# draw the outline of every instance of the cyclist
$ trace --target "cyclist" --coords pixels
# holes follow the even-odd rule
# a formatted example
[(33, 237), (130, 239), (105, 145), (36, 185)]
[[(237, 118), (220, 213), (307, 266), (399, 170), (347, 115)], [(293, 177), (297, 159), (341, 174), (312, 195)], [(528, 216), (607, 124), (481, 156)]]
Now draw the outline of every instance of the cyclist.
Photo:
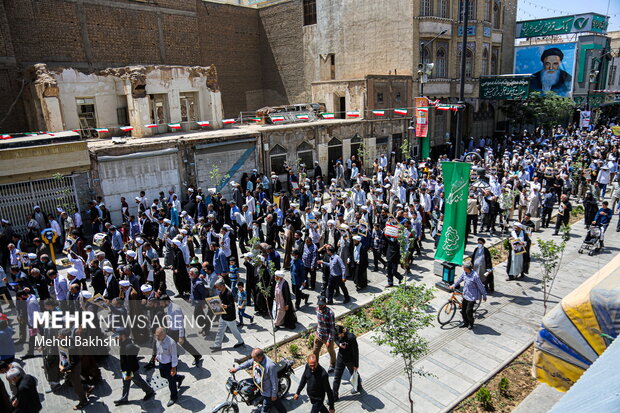
[(461, 283), (463, 283), (463, 301), (461, 311), (463, 319), (463, 323), (458, 327), (463, 328), (473, 329), (474, 322), (474, 318), (473, 314), (475, 302), (482, 297), (485, 302), (487, 298), (486, 290), (477, 273), (473, 269), (471, 262), (467, 262), (462, 265), (464, 271), (454, 284), (450, 286), (451, 290), (458, 288)]

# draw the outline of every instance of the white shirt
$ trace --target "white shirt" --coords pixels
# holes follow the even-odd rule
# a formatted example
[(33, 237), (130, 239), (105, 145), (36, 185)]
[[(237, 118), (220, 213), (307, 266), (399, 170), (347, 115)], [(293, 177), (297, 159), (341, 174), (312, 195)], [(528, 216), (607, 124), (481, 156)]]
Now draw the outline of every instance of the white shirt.
[(76, 212), (74, 215), (74, 222), (76, 227), (81, 227), (83, 224), (82, 218), (80, 212)]
[(172, 367), (177, 367), (178, 362), (177, 349), (177, 344), (170, 336), (166, 336), (162, 341), (156, 340), (157, 360), (162, 364), (171, 364)]

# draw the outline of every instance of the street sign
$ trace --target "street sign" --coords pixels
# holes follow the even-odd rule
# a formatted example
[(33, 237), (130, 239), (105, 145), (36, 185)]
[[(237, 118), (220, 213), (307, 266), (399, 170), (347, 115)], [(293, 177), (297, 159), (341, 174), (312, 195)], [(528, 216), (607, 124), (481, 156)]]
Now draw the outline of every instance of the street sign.
[(508, 75), (506, 76), (482, 76), (480, 79), (479, 88), (480, 86), (479, 95), (481, 99), (514, 100), (523, 100), (527, 98), (529, 94), (530, 75), (523, 76), (515, 75)]
[(573, 33), (591, 32), (603, 34), (607, 32), (608, 22), (609, 17), (595, 13), (582, 14), (551, 18), (534, 20), (521, 21), (516, 23), (516, 38), (525, 38), (546, 36), (559, 35)]

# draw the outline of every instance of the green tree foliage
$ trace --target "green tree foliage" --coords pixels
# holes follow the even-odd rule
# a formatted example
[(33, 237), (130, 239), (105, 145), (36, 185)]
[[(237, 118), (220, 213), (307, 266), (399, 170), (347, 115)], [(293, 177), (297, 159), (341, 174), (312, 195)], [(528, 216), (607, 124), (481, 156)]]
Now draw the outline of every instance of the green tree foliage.
[(574, 101), (570, 98), (566, 97), (562, 97), (553, 92), (548, 92), (544, 93), (538, 92), (531, 92), (529, 96), (526, 100), (518, 101), (511, 101), (507, 104), (501, 107), (501, 111), (510, 119), (525, 124), (541, 125), (545, 127), (550, 127), (561, 123), (571, 115), (575, 106)]

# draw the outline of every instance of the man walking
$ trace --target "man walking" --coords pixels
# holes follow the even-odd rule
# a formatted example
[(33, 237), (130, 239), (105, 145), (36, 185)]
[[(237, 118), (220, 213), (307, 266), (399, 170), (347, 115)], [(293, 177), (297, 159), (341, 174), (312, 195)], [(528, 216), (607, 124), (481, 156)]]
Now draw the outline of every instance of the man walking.
[(304, 371), (301, 377), (298, 388), (294, 396), (294, 400), (298, 400), (300, 394), (307, 383), (307, 393), (312, 405), (311, 413), (328, 413), (328, 409), (324, 405), (325, 394), (328, 398), (329, 413), (335, 413), (334, 402), (334, 395), (330, 386), (328, 373), (325, 370), (319, 363), (315, 354), (310, 354), (307, 358), (307, 363)]
[(166, 334), (166, 330), (162, 327), (157, 328), (155, 333), (156, 345), (156, 358), (159, 363), (159, 368), (161, 377), (167, 380), (171, 395), (166, 407), (171, 407), (178, 400), (178, 390), (181, 386), (185, 376), (177, 374), (178, 357), (177, 354), (177, 345), (175, 341)]
[[(338, 325), (336, 328), (336, 343), (339, 348), (338, 354), (336, 362), (335, 373), (333, 385), (333, 392), (336, 402), (339, 398), (338, 393), (342, 377), (345, 367), (348, 369), (350, 374), (353, 375), (359, 369), (359, 349), (356, 337), (353, 333), (347, 331), (345, 327)], [(357, 391), (360, 391), (361, 387), (361, 379), (358, 375), (358, 386)]]
[(343, 305), (350, 301), (350, 297), (347, 289), (345, 285), (346, 277), (346, 270), (345, 265), (340, 257), (336, 254), (336, 250), (332, 245), (327, 248), (327, 253), (330, 258), (329, 263), (329, 274), (330, 274), (328, 282), (327, 299), (327, 304), (333, 305), (333, 300), (334, 292), (340, 288), (343, 291), (344, 297)]
[(132, 382), (145, 392), (144, 401), (148, 400), (154, 396), (155, 392), (144, 380), (139, 373), (139, 367), (138, 356), (139, 348), (134, 344), (129, 336), (129, 330), (125, 328), (119, 328), (117, 331), (119, 342), (120, 365), (123, 383), (122, 394), (121, 398), (114, 401), (115, 405), (122, 405), (130, 403), (128, 399), (130, 387)]
[(226, 330), (229, 329), (238, 342), (232, 348), (238, 348), (244, 346), (244, 342), (240, 332), (239, 331), (236, 324), (236, 318), (234, 298), (232, 292), (226, 285), (223, 280), (219, 280), (215, 283), (215, 287), (219, 292), (219, 296), (222, 303), (222, 307), (227, 312), (221, 316), (219, 322), (219, 328), (215, 340), (214, 346), (210, 347), (212, 351), (220, 351)]
[(314, 343), (313, 352), (317, 357), (320, 355), (321, 348), (325, 345), (330, 356), (330, 366), (328, 372), (330, 373), (334, 371), (336, 360), (336, 354), (334, 349), (335, 331), (335, 319), (334, 312), (327, 305), (326, 298), (322, 296), (318, 298), (317, 317), (317, 324)]

